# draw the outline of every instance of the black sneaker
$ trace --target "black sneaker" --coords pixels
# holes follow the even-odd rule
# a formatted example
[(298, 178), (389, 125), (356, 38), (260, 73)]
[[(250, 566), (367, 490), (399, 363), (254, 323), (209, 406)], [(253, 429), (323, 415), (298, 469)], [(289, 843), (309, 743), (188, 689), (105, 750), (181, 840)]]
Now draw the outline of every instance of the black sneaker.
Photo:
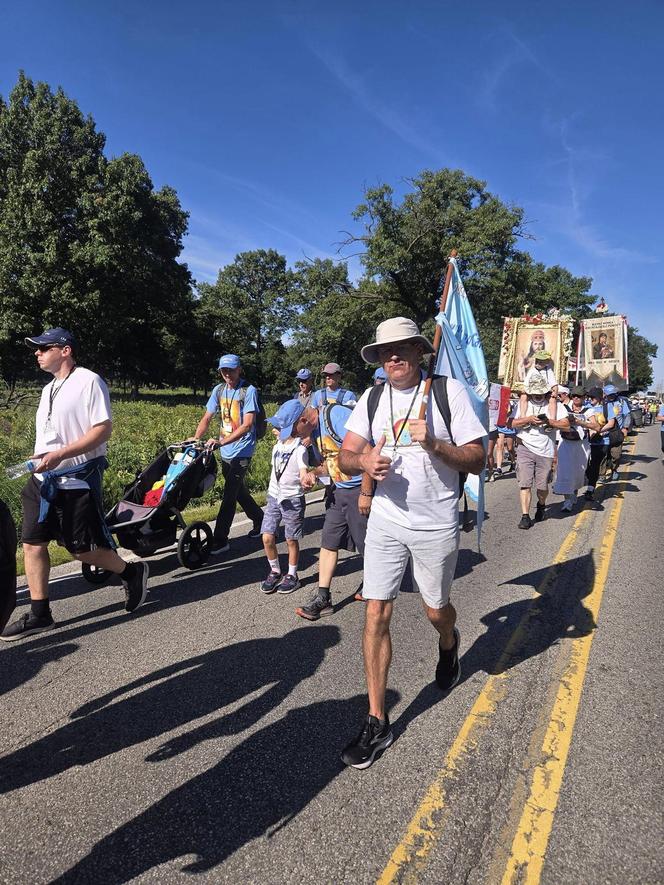
[(280, 572), (270, 571), (265, 580), (261, 583), (260, 588), (264, 594), (270, 594), (274, 593), (282, 580), (282, 576)]
[(536, 510), (534, 520), (536, 522), (542, 522), (545, 518), (545, 504), (537, 503)]
[(589, 501), (593, 501), (594, 499), (594, 487), (589, 487), (584, 494), (584, 496), (585, 500)]
[(125, 609), (128, 612), (133, 612), (145, 601), (148, 591), (147, 585), (149, 572), (148, 564), (144, 562), (136, 562), (134, 576), (127, 580), (122, 580), (126, 598)]
[(368, 715), (358, 737), (343, 750), (341, 758), (346, 765), (359, 769), (365, 769), (371, 766), (375, 758), (376, 754), (390, 746), (393, 742), (393, 735), (387, 714), (383, 722), (374, 716)]
[(28, 636), (48, 631), (54, 627), (55, 623), (50, 613), (39, 618), (30, 611), (20, 617), (6, 628), (0, 636), (1, 641), (9, 642), (16, 641)]
[(262, 523), (260, 524), (254, 524), (252, 528), (249, 531), (247, 535), (251, 539), (261, 537), (262, 533), (261, 529)]
[(439, 661), (436, 668), (435, 678), (438, 686), (445, 691), (451, 690), (459, 681), (461, 673), (460, 661), (458, 655), (460, 640), (460, 635), (459, 631), (455, 626), (454, 630), (455, 644), (453, 648), (449, 650), (443, 650), (439, 643)]
[(318, 620), (320, 617), (329, 615), (333, 613), (333, 608), (330, 595), (317, 592), (312, 598), (309, 603), (296, 609), (296, 614), (305, 619), (312, 621)]
[(297, 575), (286, 574), (281, 580), (277, 590), (278, 594), (287, 595), (297, 590), (300, 586), (300, 582)]
[(228, 541), (220, 542), (214, 540), (212, 546), (210, 549), (210, 555), (214, 556), (229, 552), (230, 548), (230, 545)]
[(523, 529), (528, 529), (532, 527), (533, 523), (529, 515), (530, 514), (523, 514), (521, 519), (518, 524), (518, 528)]

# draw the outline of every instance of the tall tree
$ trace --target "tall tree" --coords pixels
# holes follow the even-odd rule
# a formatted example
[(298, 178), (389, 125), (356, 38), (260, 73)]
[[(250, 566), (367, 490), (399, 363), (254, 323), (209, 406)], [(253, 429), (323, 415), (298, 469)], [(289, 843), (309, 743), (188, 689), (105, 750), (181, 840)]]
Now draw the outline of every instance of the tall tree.
[(200, 284), (201, 309), (209, 319), (214, 330), (213, 334), (220, 352), (235, 352), (240, 356), (249, 376), (259, 385), (271, 381), (265, 360), (268, 343), (278, 342), (293, 326), (296, 315), (293, 273), (287, 267), (285, 257), (273, 249), (248, 251), (238, 254), (233, 262), (220, 270), (216, 284)]
[(657, 357), (658, 346), (639, 334), (637, 328), (628, 325), (628, 357), (630, 390), (647, 391), (653, 383), (653, 373), (652, 360)]
[(176, 193), (167, 186), (156, 192), (140, 158), (129, 154), (109, 161), (103, 154), (105, 137), (60, 88), (54, 94), (46, 83), (34, 83), (22, 73), (6, 104), (0, 97), (0, 368), (6, 377), (20, 361), (12, 347), (26, 335), (46, 326), (63, 325), (78, 334), (84, 355), (94, 367), (130, 380), (134, 384), (163, 381), (171, 375), (175, 356), (164, 344), (168, 334), (186, 321), (192, 306), (189, 271), (177, 261), (187, 226), (187, 214), (181, 209)]

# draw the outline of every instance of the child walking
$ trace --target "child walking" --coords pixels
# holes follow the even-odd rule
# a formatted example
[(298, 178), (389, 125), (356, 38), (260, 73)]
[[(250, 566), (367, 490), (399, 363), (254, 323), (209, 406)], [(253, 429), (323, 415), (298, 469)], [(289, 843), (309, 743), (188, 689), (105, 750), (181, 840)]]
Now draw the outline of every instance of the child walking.
[[(294, 592), (300, 585), (297, 570), (299, 555), (299, 541), (303, 533), (305, 506), (304, 490), (313, 487), (316, 479), (308, 473), (308, 453), (301, 441), (310, 435), (313, 428), (303, 415), (305, 408), (299, 400), (290, 400), (281, 406), (277, 414), (268, 420), (279, 432), (279, 438), (272, 451), (272, 465), (267, 502), (261, 529), (264, 548), (270, 568), (269, 574), (259, 587), (264, 594), (274, 593), (287, 594)], [(283, 521), (288, 552), (288, 572), (282, 575), (276, 543), (276, 534)]]

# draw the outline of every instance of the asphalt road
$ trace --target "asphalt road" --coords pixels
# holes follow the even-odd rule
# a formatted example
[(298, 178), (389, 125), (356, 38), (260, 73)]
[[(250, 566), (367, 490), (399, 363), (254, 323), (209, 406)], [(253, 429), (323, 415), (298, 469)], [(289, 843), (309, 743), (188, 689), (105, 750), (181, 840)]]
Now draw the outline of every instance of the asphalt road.
[(364, 606), (352, 599), (362, 575), (359, 558), (345, 555), (333, 587), (336, 614), (311, 625), (295, 617), (294, 609), (315, 587), (317, 545), (322, 521), (320, 504), (310, 506), (302, 556), (303, 588), (291, 596), (263, 596), (257, 587), (266, 569), (260, 545), (244, 537), (247, 525), (236, 525), (232, 557), (192, 573), (179, 567), (173, 550), (151, 559), (152, 583), (148, 602), (133, 616), (125, 615), (119, 585), (92, 589), (63, 566), (51, 590), (57, 631), (0, 648), (1, 739), (0, 780), (0, 881), (8, 883), (232, 882), (293, 883), (404, 881), (430, 883), (664, 883), (662, 693), (664, 555), (661, 540), (664, 476), (658, 428), (640, 430), (619, 481), (605, 485), (597, 503), (565, 516), (553, 502), (548, 520), (526, 532), (517, 530), (519, 511), (516, 483), (511, 474), (489, 485), (482, 557), (473, 552), (474, 535), (464, 535), (454, 593), (462, 639), (462, 682), (446, 697), (435, 688), (436, 640), (415, 593), (402, 593), (395, 608), (389, 697), (396, 743), (364, 773), (343, 767), (338, 753), (358, 729), (366, 707), (360, 646)]

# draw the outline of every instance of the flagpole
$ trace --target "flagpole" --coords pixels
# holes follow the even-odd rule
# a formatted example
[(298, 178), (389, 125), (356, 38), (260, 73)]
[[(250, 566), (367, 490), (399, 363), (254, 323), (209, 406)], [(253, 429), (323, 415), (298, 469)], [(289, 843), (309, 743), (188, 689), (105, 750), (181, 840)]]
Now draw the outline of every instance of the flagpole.
[[(429, 361), (422, 400), (419, 413), (419, 420), (423, 420), (426, 416), (426, 412), (434, 373), (442, 337), (442, 329), (441, 324), (436, 323), (433, 345), (433, 353), (430, 354)], [(454, 267), (453, 261), (449, 260), (439, 306), (439, 313), (443, 313), (445, 310)], [(456, 258), (458, 254), (457, 249), (451, 249), (450, 258)]]

